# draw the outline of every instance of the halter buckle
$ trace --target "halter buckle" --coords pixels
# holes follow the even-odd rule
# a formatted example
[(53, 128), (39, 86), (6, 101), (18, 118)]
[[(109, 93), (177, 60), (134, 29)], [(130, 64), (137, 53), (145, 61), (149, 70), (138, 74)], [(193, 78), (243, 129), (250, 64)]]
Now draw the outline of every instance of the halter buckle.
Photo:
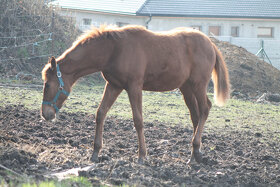
[(62, 77), (62, 75), (60, 71), (57, 72), (57, 77)]

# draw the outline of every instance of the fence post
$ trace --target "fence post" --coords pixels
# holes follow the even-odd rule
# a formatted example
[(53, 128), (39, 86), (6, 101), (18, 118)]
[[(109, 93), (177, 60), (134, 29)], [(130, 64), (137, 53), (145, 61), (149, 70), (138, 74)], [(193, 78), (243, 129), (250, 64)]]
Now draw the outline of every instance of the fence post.
[(54, 14), (55, 16), (54, 12), (54, 8), (52, 6), (52, 14), (51, 29), (51, 41), (52, 39), (51, 48), (51, 55), (54, 56)]
[(272, 65), (272, 64), (267, 54), (264, 49), (264, 40), (261, 40), (261, 47), (259, 51), (257, 52), (256, 56), (260, 55), (260, 56), (263, 60), (264, 61), (265, 60), (265, 56), (271, 65)]

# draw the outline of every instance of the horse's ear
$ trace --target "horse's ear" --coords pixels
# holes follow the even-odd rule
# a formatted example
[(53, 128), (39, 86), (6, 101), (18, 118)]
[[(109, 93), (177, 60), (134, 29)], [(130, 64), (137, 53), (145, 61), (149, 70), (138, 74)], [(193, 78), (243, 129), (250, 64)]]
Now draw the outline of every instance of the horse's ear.
[(50, 61), (49, 61), (51, 64), (51, 69), (54, 70), (55, 70), (55, 69), (57, 65), (57, 63), (55, 57), (51, 57)]

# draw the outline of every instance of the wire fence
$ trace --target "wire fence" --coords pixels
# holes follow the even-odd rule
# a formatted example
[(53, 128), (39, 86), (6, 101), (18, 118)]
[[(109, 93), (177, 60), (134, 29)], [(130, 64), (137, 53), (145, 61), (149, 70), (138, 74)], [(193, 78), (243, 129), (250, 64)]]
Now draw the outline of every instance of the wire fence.
[(56, 12), (55, 8), (47, 5), (45, 0), (20, 0), (22, 1), (14, 0), (0, 0), (0, 58), (0, 75), (3, 74), (16, 75), (20, 72), (25, 72), (29, 73), (40, 74), (42, 68), (50, 56), (57, 56), (68, 48), (78, 35), (78, 31), (71, 20), (61, 16)]
[(45, 58), (49, 57), (53, 55), (50, 50), (51, 42), (53, 42), (52, 36), (52, 32), (48, 33), (46, 33), (31, 35), (31, 34), (19, 36), (6, 36), (0, 37), (0, 56), (3, 58), (0, 58), (0, 62), (17, 61), (31, 60), (32, 59)]

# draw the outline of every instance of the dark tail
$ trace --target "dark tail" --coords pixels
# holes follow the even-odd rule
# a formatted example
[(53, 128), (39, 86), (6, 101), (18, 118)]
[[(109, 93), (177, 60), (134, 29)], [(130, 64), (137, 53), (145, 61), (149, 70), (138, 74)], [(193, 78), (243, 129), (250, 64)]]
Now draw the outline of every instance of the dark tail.
[(216, 61), (215, 66), (212, 73), (212, 79), (214, 83), (214, 95), (215, 103), (219, 106), (220, 106), (224, 105), (226, 101), (230, 96), (230, 84), (228, 72), (226, 64), (223, 59), (223, 57), (221, 53), (215, 45), (216, 44), (213, 44), (216, 54)]

